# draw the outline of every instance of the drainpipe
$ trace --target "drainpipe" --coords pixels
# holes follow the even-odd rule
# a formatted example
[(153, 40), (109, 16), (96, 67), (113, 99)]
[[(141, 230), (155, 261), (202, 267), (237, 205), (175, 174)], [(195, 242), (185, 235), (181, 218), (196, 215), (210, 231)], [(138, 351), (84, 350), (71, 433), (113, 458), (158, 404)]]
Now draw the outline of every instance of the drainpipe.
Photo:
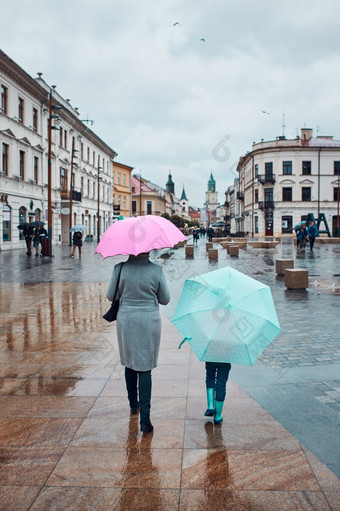
[(255, 179), (254, 172), (254, 158), (255, 157), (251, 156), (252, 160), (252, 216), (251, 220), (252, 234), (252, 238), (254, 238), (254, 177)]

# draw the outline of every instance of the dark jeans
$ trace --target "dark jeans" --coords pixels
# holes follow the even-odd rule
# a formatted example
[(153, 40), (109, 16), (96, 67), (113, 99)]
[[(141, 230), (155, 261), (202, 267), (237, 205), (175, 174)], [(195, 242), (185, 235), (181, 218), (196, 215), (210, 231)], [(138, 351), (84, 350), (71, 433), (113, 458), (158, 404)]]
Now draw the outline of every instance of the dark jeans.
[(28, 254), (29, 253), (31, 253), (32, 238), (30, 237), (25, 237), (25, 240)]
[(314, 243), (315, 241), (315, 237), (309, 237), (310, 245), (310, 250), (313, 250)]
[(206, 372), (206, 388), (214, 388), (216, 392), (216, 400), (221, 402), (225, 400), (226, 392), (226, 384), (228, 380), (229, 374), (231, 367), (231, 363), (225, 363), (205, 362)]
[[(151, 370), (143, 372), (135, 370), (125, 367), (125, 378), (130, 406), (132, 408), (139, 406), (140, 410), (140, 419), (142, 423), (148, 421), (150, 417), (151, 401), (151, 393), (152, 387)], [(139, 404), (137, 395), (139, 389)]]

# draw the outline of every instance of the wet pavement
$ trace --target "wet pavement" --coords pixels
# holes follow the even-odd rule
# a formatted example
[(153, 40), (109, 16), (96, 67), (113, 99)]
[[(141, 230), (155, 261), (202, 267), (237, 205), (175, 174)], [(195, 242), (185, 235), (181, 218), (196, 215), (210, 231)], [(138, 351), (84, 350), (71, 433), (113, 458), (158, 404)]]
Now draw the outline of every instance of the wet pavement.
[[(119, 363), (115, 327), (100, 319), (108, 304), (104, 293), (115, 261), (93, 255), (95, 244), (85, 244), (82, 260), (69, 258), (69, 247), (55, 247), (53, 259), (26, 258), (24, 251), (0, 252), (1, 281), (0, 288), (0, 510), (212, 510), (340, 510), (339, 449), (340, 387), (340, 363), (339, 296), (333, 291), (338, 281), (340, 245), (317, 245), (314, 254), (296, 257), (296, 248), (290, 243), (279, 244), (275, 249), (241, 249), (239, 258), (232, 258), (220, 247), (218, 261), (207, 260), (204, 240), (200, 240), (193, 259), (185, 259), (183, 248), (152, 256), (164, 267), (173, 298), (168, 307), (162, 307), (163, 327), (159, 366), (153, 372), (152, 421), (156, 429), (153, 434), (141, 435), (137, 418), (129, 415), (122, 368)], [(185, 278), (227, 265), (231, 266), (271, 286), (281, 325), (282, 332), (252, 367), (233, 366), (227, 394), (222, 427), (216, 427), (203, 415), (205, 408), (204, 368), (186, 346), (176, 349), (182, 338), (170, 321)], [(307, 292), (285, 290), (284, 283), (275, 277), (274, 258), (295, 258), (295, 267), (307, 268), (312, 276)]]

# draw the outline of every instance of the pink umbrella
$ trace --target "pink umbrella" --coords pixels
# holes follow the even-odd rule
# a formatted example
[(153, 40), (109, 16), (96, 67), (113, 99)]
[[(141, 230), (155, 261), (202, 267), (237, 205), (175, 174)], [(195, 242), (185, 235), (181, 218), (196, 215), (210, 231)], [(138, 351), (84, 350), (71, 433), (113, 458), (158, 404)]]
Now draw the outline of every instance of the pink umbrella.
[(154, 249), (161, 249), (167, 247), (173, 247), (177, 242), (187, 240), (187, 239), (177, 227), (171, 222), (163, 217), (151, 215), (128, 218), (114, 223), (105, 231), (99, 243), (95, 252), (101, 254), (103, 258), (119, 255), (137, 255), (143, 252), (148, 252)]

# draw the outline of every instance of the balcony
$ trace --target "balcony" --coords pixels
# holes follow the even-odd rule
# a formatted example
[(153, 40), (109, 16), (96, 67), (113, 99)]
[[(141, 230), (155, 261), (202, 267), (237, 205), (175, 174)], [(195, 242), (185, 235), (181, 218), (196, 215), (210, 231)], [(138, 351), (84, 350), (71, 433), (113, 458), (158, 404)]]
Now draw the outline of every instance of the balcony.
[(244, 192), (238, 191), (237, 194), (237, 199), (242, 200), (244, 200)]
[[(82, 200), (82, 196), (81, 192), (77, 190), (73, 190), (72, 193), (72, 201), (75, 202), (81, 202)], [(70, 198), (70, 191), (68, 190), (61, 190), (60, 193), (60, 197), (62, 201), (68, 200), (69, 202)]]
[(275, 205), (273, 200), (267, 200), (263, 202), (263, 201), (258, 202), (258, 208), (261, 210), (274, 209)]
[(274, 184), (276, 180), (275, 175), (273, 174), (266, 174), (264, 175), (259, 175), (257, 176), (258, 180), (259, 183), (262, 184), (269, 183)]

